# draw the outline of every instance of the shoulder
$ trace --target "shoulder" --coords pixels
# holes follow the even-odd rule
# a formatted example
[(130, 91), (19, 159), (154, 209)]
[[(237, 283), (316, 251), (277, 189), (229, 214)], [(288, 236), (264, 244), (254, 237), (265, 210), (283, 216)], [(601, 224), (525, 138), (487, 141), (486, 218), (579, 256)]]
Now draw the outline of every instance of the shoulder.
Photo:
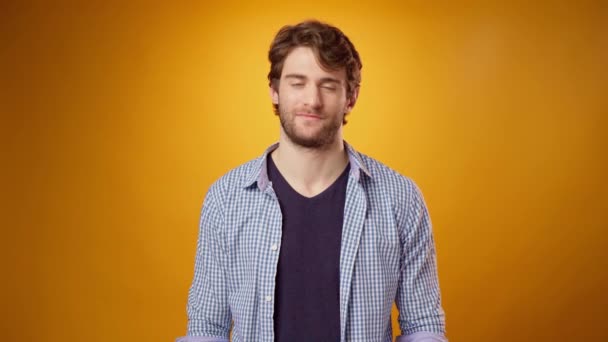
[(370, 177), (367, 177), (370, 185), (381, 188), (389, 193), (393, 195), (402, 194), (412, 194), (420, 190), (414, 181), (409, 177), (390, 167), (378, 160), (362, 153), (358, 153), (361, 160), (364, 166), (370, 173)]
[(260, 162), (263, 157), (259, 157), (248, 161), (230, 170), (223, 175), (211, 184), (208, 192), (208, 196), (210, 195), (216, 198), (220, 203), (225, 201), (227, 197), (236, 192), (243, 190), (246, 186), (247, 181), (251, 178), (252, 175), (259, 171)]
[(361, 176), (365, 177), (364, 186), (368, 193), (369, 200), (380, 202), (391, 207), (394, 217), (401, 226), (405, 225), (408, 216), (414, 215), (418, 212), (426, 207), (421, 190), (413, 179), (401, 173), (379, 161), (359, 152), (360, 159), (364, 166), (369, 171), (370, 176)]

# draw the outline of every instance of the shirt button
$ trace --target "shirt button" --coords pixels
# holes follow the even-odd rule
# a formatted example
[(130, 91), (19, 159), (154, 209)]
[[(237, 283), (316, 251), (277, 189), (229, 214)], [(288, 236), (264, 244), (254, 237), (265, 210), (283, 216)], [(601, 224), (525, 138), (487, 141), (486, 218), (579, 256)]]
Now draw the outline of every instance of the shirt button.
[(272, 297), (270, 296), (266, 296), (265, 299), (268, 303), (269, 302), (272, 300)]
[(273, 251), (276, 251), (278, 248), (277, 244), (273, 244), (271, 247), (272, 252)]

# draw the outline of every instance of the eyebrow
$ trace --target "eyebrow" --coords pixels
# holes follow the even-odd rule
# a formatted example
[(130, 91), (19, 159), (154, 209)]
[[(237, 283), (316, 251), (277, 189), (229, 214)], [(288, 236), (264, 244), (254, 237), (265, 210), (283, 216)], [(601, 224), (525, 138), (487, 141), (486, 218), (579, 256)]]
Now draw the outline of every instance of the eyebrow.
[[(335, 78), (329, 77), (324, 77), (320, 79), (321, 83), (334, 83), (341, 84), (341, 81)], [(304, 75), (298, 74), (288, 74), (284, 76), (286, 79), (289, 78), (294, 78), (300, 80), (304, 80), (308, 78)]]

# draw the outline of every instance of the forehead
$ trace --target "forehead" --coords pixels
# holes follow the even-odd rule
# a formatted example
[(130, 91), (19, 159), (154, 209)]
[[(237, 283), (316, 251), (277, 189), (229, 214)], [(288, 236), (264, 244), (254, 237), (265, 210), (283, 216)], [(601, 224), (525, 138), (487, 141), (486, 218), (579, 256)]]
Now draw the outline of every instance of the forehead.
[(325, 69), (318, 61), (312, 49), (308, 47), (296, 47), (288, 54), (284, 62), (281, 78), (288, 74), (299, 74), (311, 79), (320, 79), (329, 77), (344, 81), (346, 80), (346, 72), (344, 68), (337, 70), (333, 70)]

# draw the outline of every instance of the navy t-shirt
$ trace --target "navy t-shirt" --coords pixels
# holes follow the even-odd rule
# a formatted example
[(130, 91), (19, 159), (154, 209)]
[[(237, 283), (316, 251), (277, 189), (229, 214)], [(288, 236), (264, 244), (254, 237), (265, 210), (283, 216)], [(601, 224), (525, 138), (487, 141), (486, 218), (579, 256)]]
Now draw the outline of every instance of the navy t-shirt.
[(279, 201), (283, 219), (281, 244), (276, 279), (274, 320), (275, 342), (318, 341), (331, 342), (340, 340), (339, 265), (342, 228), (346, 189), (350, 165), (348, 165), (336, 181), (321, 193), (311, 198), (305, 197), (294, 190), (282, 176), (269, 155), (268, 160), (268, 175)]

